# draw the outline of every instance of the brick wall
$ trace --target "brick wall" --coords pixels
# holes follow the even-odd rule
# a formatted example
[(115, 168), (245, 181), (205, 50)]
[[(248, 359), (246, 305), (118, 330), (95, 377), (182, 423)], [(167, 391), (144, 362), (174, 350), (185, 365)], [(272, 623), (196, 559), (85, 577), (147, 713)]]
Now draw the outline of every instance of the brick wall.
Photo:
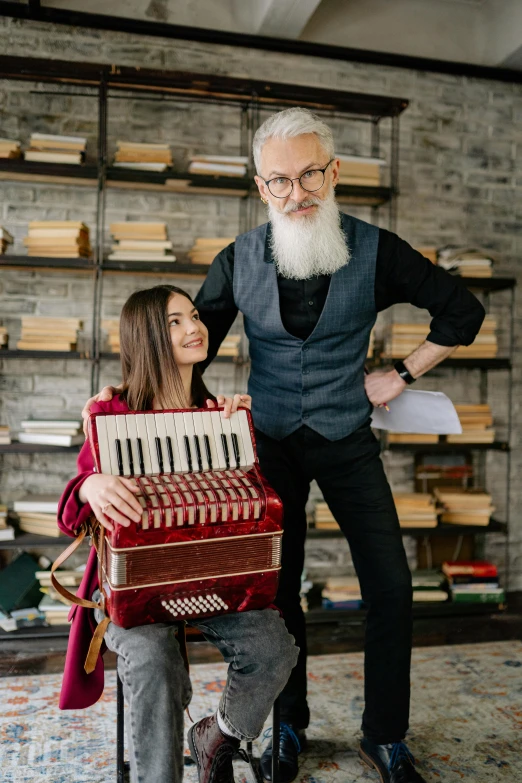
[[(496, 272), (519, 276), (519, 255), (522, 250), (522, 134), (522, 85), (206, 44), (21, 22), (2, 18), (0, 22), (0, 49), (10, 54), (217, 73), (405, 97), (411, 104), (401, 118), (398, 234), (413, 244), (471, 243), (489, 247), (503, 258)], [(116, 138), (171, 142), (177, 166), (192, 152), (239, 152), (239, 111), (145, 100), (123, 95), (109, 103), (109, 129), (113, 144)], [(85, 362), (3, 361), (1, 367), (2, 404), (0, 418), (15, 429), (23, 416), (78, 414), (89, 388), (89, 367)], [(165, 222), (177, 248), (188, 249), (196, 236), (234, 235), (240, 228), (239, 203), (237, 199), (114, 190), (107, 195), (107, 222), (144, 217)], [(31, 130), (88, 135), (91, 155), (95, 153), (96, 105), (94, 96), (49, 95), (56, 87), (0, 82), (0, 136), (19, 137), (26, 143)], [(88, 340), (92, 289), (90, 278), (78, 274), (3, 271), (0, 282), (0, 315), (16, 341), (23, 313), (67, 315), (72, 313), (84, 316)], [(94, 189), (26, 183), (2, 183), (0, 190), (0, 223), (16, 235), (18, 253), (30, 219), (82, 218), (94, 229), (95, 199)], [(522, 466), (520, 394), (522, 390), (522, 363), (520, 357), (522, 315), (517, 297), (515, 316), (514, 393), (510, 554), (511, 588), (522, 589), (522, 486), (517, 479)], [(10, 501), (27, 490), (60, 489), (74, 468), (70, 456), (8, 456), (1, 461), (0, 497)], [(445, 390), (456, 403), (479, 401), (479, 372), (435, 370), (418, 387)], [(157, 283), (161, 278), (113, 275), (104, 280), (103, 317), (116, 317), (126, 296), (137, 288)], [(363, 124), (332, 121), (339, 151), (369, 154), (368, 133)], [(508, 372), (490, 373), (488, 397), (498, 423), (500, 438), (506, 436)], [(503, 491), (507, 464), (504, 456), (492, 452), (487, 458), (487, 488), (493, 492), (498, 519), (505, 514)], [(244, 372), (218, 364), (209, 371), (209, 384), (214, 390), (230, 392), (245, 387)], [(391, 480), (396, 489), (412, 489), (412, 459), (396, 454), (383, 457)], [(501, 347), (508, 347), (509, 296), (502, 293), (492, 296), (492, 311), (499, 315)], [(102, 382), (117, 380), (117, 363), (106, 363), (102, 369)], [(486, 553), (500, 557), (504, 540), (488, 537)], [(168, 279), (195, 292), (198, 283)], [(351, 210), (362, 219), (371, 219), (368, 209)], [(410, 308), (401, 305), (397, 317), (410, 317)], [(385, 152), (389, 130), (383, 122), (382, 139)], [(316, 563), (327, 557), (311, 545)], [(386, 226), (386, 213), (383, 209), (379, 223)]]

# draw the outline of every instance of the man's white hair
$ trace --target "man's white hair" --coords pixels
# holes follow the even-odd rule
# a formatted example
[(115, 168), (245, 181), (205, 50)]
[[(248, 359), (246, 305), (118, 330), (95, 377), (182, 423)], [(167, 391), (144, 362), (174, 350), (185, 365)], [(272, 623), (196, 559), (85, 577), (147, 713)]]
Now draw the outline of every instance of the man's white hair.
[(255, 167), (258, 175), (261, 176), (260, 169), (262, 148), (269, 138), (289, 139), (301, 135), (315, 133), (330, 159), (334, 156), (334, 143), (332, 131), (328, 125), (310, 110), (299, 107), (293, 107), (281, 111), (268, 118), (256, 131), (253, 141), (253, 154)]

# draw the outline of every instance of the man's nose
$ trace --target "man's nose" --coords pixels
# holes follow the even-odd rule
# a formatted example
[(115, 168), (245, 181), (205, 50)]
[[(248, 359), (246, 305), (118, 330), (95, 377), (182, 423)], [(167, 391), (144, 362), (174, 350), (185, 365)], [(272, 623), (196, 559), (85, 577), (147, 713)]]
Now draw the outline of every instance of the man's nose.
[(310, 193), (304, 189), (299, 181), (300, 180), (295, 180), (293, 184), (293, 190), (291, 196), (295, 202), (301, 202), (307, 199)]

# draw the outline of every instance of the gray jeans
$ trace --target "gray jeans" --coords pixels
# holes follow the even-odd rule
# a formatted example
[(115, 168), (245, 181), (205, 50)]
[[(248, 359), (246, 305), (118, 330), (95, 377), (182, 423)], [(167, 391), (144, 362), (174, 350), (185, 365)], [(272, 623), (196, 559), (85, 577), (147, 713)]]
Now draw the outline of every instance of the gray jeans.
[[(126, 720), (132, 782), (137, 783), (180, 783), (183, 776), (183, 711), (190, 701), (192, 694), (191, 684), (181, 656), (174, 625), (159, 623), (126, 630), (110, 623), (104, 637), (107, 647), (118, 655), (117, 665), (130, 715)], [(219, 704), (220, 715), (232, 734), (247, 741), (258, 736), (275, 700), (285, 685), (298, 657), (298, 650), (278, 612), (270, 608), (188, 622), (192, 626), (198, 628), (208, 641), (218, 648), (229, 665), (226, 685)], [(94, 611), (98, 622), (104, 617), (98, 609)], [(99, 592), (95, 591), (92, 600), (99, 600)]]

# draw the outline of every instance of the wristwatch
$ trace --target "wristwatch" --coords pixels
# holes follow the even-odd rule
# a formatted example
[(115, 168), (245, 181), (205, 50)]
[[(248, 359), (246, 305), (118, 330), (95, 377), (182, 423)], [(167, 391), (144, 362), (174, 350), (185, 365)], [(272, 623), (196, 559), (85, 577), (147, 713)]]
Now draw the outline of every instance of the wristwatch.
[(402, 361), (398, 361), (394, 364), (394, 368), (402, 379), (409, 385), (413, 384), (416, 380), (411, 374), (406, 367)]

